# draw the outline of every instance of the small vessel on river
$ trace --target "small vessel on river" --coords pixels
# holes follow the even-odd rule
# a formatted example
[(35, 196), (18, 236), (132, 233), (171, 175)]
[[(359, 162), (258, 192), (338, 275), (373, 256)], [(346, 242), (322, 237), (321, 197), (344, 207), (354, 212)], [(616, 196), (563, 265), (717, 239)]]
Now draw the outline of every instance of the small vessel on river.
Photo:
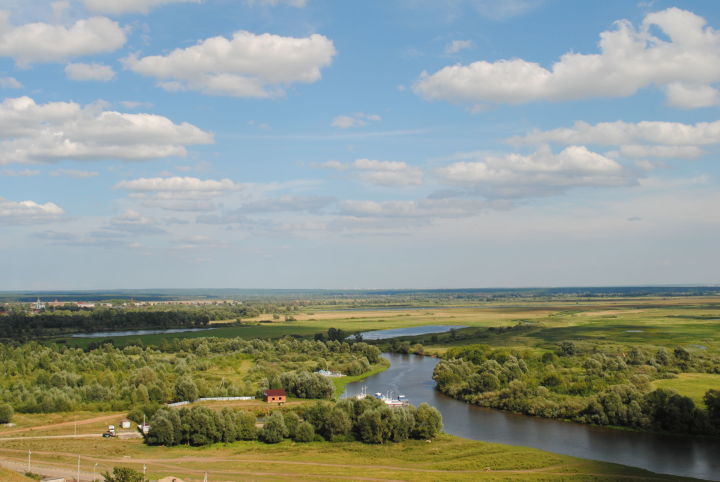
[[(411, 405), (409, 401), (405, 396), (401, 394), (394, 398), (391, 391), (389, 391), (384, 395), (380, 392), (376, 392), (373, 397), (382, 401), (387, 405), (391, 407), (395, 407), (406, 406)], [(368, 397), (366, 386), (362, 386), (360, 394), (356, 395), (355, 398), (362, 399)]]

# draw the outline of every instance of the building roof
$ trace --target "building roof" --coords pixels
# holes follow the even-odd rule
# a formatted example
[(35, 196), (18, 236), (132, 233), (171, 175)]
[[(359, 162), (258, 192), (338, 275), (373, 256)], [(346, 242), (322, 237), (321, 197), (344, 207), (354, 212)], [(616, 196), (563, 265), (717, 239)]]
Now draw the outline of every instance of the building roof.
[(286, 396), (286, 393), (284, 389), (269, 389), (264, 391), (265, 396)]

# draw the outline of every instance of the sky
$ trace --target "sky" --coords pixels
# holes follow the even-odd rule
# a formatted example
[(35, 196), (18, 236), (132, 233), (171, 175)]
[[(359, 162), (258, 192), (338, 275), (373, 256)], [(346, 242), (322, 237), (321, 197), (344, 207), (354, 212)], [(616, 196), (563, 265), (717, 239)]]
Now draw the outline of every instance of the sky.
[(720, 140), (720, 3), (715, 0), (654, 1), (500, 0), (0, 0), (0, 290), (151, 288), (256, 288), (351, 289), (720, 284), (720, 201), (718, 155)]

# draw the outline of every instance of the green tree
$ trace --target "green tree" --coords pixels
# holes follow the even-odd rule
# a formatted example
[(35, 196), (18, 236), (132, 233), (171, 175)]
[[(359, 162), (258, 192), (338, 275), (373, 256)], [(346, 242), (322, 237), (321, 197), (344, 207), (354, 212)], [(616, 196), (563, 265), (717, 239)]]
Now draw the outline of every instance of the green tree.
[(442, 416), (436, 408), (429, 406), (426, 402), (419, 405), (415, 414), (415, 426), (413, 432), (413, 437), (421, 439), (430, 439), (437, 435), (442, 429)]
[(14, 413), (13, 407), (8, 404), (4, 403), (5, 404), (0, 404), (0, 424), (10, 423), (13, 417)]
[(175, 385), (175, 390), (176, 398), (180, 401), (194, 401), (198, 398), (199, 394), (197, 386), (191, 378), (187, 377), (183, 377), (178, 379)]
[(260, 439), (266, 443), (280, 443), (287, 434), (287, 428), (284, 422), (284, 415), (279, 411), (274, 411), (268, 416), (262, 429), (260, 432)]
[(298, 424), (296, 428), (294, 433), (293, 440), (297, 442), (311, 442), (314, 438), (315, 434), (313, 426), (309, 423), (304, 421)]
[(720, 424), (720, 390), (710, 389), (705, 394), (703, 400), (705, 404), (708, 409), (708, 413), (710, 417), (716, 424)]
[(130, 468), (124, 467), (114, 467), (112, 473), (103, 473), (103, 476), (106, 482), (145, 482), (146, 480), (141, 472), (135, 470)]

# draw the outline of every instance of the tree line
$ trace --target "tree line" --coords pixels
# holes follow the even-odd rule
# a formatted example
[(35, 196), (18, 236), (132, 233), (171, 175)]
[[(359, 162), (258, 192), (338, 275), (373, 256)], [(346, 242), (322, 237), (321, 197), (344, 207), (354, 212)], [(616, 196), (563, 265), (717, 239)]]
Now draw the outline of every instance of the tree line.
[(145, 439), (146, 444), (171, 446), (184, 444), (198, 446), (221, 442), (232, 442), (242, 440), (259, 440), (266, 443), (278, 443), (287, 438), (297, 442), (326, 441), (360, 441), (364, 443), (377, 444), (388, 442), (398, 442), (409, 439), (432, 439), (442, 430), (442, 417), (438, 410), (424, 403), (419, 406), (388, 407), (384, 402), (371, 397), (361, 399), (345, 399), (338, 402), (318, 402), (310, 406), (284, 412), (277, 409), (266, 417), (261, 428), (256, 428), (256, 416), (249, 412), (227, 408), (217, 412), (202, 406), (178, 409), (164, 408), (157, 411), (150, 421), (151, 428)]
[(140, 310), (121, 310), (105, 308), (88, 311), (47, 311), (34, 314), (23, 312), (9, 313), (0, 317), (0, 332), (3, 338), (9, 338), (17, 340), (25, 340), (37, 337), (108, 330), (109, 331), (149, 329), (188, 328), (199, 328), (206, 327), (212, 319), (209, 314), (200, 310), (166, 310), (162, 311)]
[(592, 424), (624, 426), (681, 433), (720, 434), (720, 392), (711, 389), (704, 396), (705, 407), (699, 406), (691, 399), (667, 389), (652, 389), (651, 380), (671, 377), (683, 371), (715, 371), (718, 367), (711, 359), (693, 355), (680, 346), (671, 352), (663, 348), (652, 351), (644, 348), (606, 347), (588, 344), (581, 347), (572, 342), (561, 342), (555, 352), (548, 352), (538, 355), (529, 350), (512, 352), (480, 345), (451, 348), (435, 368), (433, 375), (438, 390), (452, 397), (478, 405), (549, 418), (557, 418)]
[[(148, 415), (162, 404), (185, 400), (192, 401), (199, 397), (258, 396), (267, 388), (285, 388), (298, 397), (323, 398), (332, 393), (330, 381), (319, 375), (311, 374), (321, 368), (344, 372), (357, 366), (370, 368), (381, 360), (379, 348), (367, 344), (331, 341), (321, 342), (287, 337), (279, 340), (248, 340), (240, 338), (177, 338), (165, 341), (158, 346), (128, 345), (120, 348), (108, 343), (87, 351), (69, 346), (32, 342), (16, 345), (0, 343), (0, 404), (7, 403), (18, 413), (42, 413), (79, 410), (114, 411), (135, 408)], [(236, 367), (245, 366), (236, 376), (229, 377), (215, 373), (216, 367)]]

